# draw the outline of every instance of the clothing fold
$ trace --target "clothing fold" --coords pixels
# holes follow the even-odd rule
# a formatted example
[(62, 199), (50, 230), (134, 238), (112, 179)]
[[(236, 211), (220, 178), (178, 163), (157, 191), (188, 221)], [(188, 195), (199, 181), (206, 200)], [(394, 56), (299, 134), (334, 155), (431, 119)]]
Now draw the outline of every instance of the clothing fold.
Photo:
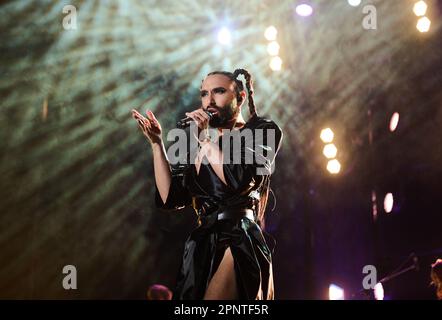
[[(254, 149), (259, 150), (252, 160), (247, 159), (245, 146), (241, 145), (240, 164), (224, 158), (223, 170), (228, 185), (223, 183), (209, 163), (202, 163), (198, 173), (188, 157), (186, 162), (172, 166), (172, 180), (167, 200), (164, 204), (156, 188), (155, 199), (156, 207), (168, 210), (176, 210), (191, 205), (197, 214), (199, 225), (190, 235), (185, 243), (183, 256), (172, 299), (187, 300), (202, 300), (211, 279), (216, 270), (226, 249), (230, 248), (233, 257), (235, 275), (239, 299), (246, 300), (265, 299), (274, 299), (272, 265), (272, 254), (275, 241), (261, 229), (257, 211), (263, 192), (263, 187), (269, 180), (276, 155), (281, 144), (282, 131), (273, 121), (259, 117), (254, 117), (239, 130), (241, 134), (247, 129), (251, 129)], [(253, 210), (253, 220), (240, 214), (246, 209)], [(220, 214), (228, 210), (230, 219), (220, 219)], [(273, 130), (273, 139), (268, 139), (266, 133)], [(257, 133), (256, 129), (263, 129), (264, 135)], [(231, 145), (230, 156), (235, 151)], [(220, 142), (221, 150), (226, 142)]]

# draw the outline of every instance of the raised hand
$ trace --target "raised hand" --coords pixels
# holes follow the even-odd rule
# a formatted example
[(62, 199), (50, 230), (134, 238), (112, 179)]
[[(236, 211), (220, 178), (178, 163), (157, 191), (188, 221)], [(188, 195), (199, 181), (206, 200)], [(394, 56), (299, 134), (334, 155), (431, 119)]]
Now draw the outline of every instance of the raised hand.
[(202, 130), (207, 129), (209, 125), (210, 116), (202, 109), (200, 108), (195, 110), (194, 111), (185, 113), (185, 115), (191, 118), (196, 122), (199, 129)]
[(138, 125), (141, 130), (143, 134), (148, 140), (151, 144), (162, 143), (162, 129), (160, 124), (153, 113), (149, 110), (146, 111), (147, 118), (142, 115), (136, 110), (132, 108), (132, 117), (138, 121)]

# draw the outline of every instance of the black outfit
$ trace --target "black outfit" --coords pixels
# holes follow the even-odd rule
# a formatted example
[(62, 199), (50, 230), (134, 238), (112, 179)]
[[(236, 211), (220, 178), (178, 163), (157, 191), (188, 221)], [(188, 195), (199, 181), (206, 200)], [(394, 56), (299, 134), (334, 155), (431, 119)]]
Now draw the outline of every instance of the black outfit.
[[(259, 148), (272, 152), (272, 156), (267, 156), (265, 163), (254, 160), (252, 164), (245, 163), (246, 147), (241, 146), (241, 164), (224, 164), (223, 168), (227, 186), (218, 178), (210, 164), (202, 162), (198, 176), (194, 164), (186, 164), (172, 165), (172, 182), (165, 205), (156, 189), (156, 206), (165, 209), (178, 209), (192, 204), (198, 216), (199, 226), (191, 234), (186, 242), (182, 264), (172, 299), (203, 299), (206, 290), (210, 280), (217, 269), (226, 248), (230, 247), (234, 262), (239, 299), (273, 299), (273, 284), (271, 251), (262, 230), (257, 222), (258, 206), (262, 194), (269, 186), (272, 165), (282, 139), (282, 131), (273, 121), (259, 117), (253, 117), (240, 129), (252, 128), (255, 151)], [(273, 129), (275, 134), (274, 150), (269, 150), (273, 145), (267, 141), (267, 129)], [(257, 167), (265, 168), (269, 174), (257, 174)], [(263, 136), (258, 136), (253, 129), (263, 129)], [(230, 148), (233, 159), (233, 143)], [(219, 142), (222, 149), (222, 136)]]

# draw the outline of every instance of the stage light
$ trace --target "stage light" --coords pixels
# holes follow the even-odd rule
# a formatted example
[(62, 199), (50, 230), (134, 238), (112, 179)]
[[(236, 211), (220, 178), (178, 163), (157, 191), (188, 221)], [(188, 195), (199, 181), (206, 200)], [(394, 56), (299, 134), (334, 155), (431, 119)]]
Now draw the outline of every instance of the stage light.
[(345, 299), (344, 290), (340, 287), (334, 284), (331, 284), (329, 287), (329, 300), (343, 300)]
[(334, 159), (329, 161), (328, 160), (327, 169), (331, 174), (338, 174), (340, 172), (341, 166), (341, 165), (337, 159)]
[(276, 57), (271, 58), (270, 65), (269, 63), (270, 68), (274, 71), (278, 71), (281, 70), (282, 64), (282, 59), (278, 56), (274, 56)]
[(272, 56), (277, 56), (279, 54), (280, 46), (278, 42), (277, 41), (273, 41), (269, 43), (267, 47), (267, 52)]
[(222, 44), (223, 45), (229, 45), (231, 42), (231, 34), (228, 28), (224, 27), (220, 29), (218, 33), (218, 42)]
[(273, 41), (276, 40), (277, 33), (277, 29), (273, 26), (268, 26), (270, 27), (267, 27), (264, 34), (265, 38), (269, 41)]
[(390, 120), (390, 123), (389, 128), (391, 132), (394, 132), (397, 128), (399, 121), (399, 113), (395, 112), (392, 116)]
[(361, 4), (361, 0), (348, 0), (348, 4), (355, 7), (359, 6)]
[(335, 145), (333, 144), (327, 144), (323, 149), (323, 153), (326, 158), (331, 159), (335, 158), (337, 154), (337, 150), (338, 151)]
[(391, 193), (387, 193), (384, 199), (384, 211), (387, 213), (391, 213), (392, 209), (393, 209), (394, 201), (393, 194)]
[(382, 283), (381, 284), (380, 282), (376, 284), (374, 288), (374, 296), (376, 300), (383, 300), (384, 298), (384, 289)]
[(427, 17), (423, 17), (419, 19), (417, 23), (416, 28), (422, 33), (428, 32), (430, 30), (431, 22)]
[(428, 7), (425, 1), (419, 1), (414, 4), (413, 11), (414, 12), (416, 16), (424, 16), (426, 13)]
[(321, 140), (325, 143), (331, 143), (333, 141), (334, 135), (333, 131), (329, 128), (327, 128), (322, 130), (320, 136)]
[(313, 9), (310, 5), (306, 4), (301, 4), (296, 7), (296, 13), (301, 16), (305, 17), (309, 16), (313, 13)]

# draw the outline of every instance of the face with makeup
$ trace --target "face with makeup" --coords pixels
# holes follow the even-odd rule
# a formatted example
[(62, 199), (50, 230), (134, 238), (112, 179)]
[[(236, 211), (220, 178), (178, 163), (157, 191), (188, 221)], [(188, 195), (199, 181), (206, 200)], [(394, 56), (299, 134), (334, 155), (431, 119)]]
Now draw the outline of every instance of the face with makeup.
[(213, 113), (211, 120), (209, 121), (209, 125), (214, 128), (221, 128), (226, 126), (237, 118), (241, 111), (241, 107), (245, 97), (245, 91), (240, 92), (241, 100), (237, 102), (236, 86), (235, 82), (230, 79), (226, 76), (221, 74), (215, 74), (206, 77), (202, 84), (200, 93), (201, 95), (202, 108)]

